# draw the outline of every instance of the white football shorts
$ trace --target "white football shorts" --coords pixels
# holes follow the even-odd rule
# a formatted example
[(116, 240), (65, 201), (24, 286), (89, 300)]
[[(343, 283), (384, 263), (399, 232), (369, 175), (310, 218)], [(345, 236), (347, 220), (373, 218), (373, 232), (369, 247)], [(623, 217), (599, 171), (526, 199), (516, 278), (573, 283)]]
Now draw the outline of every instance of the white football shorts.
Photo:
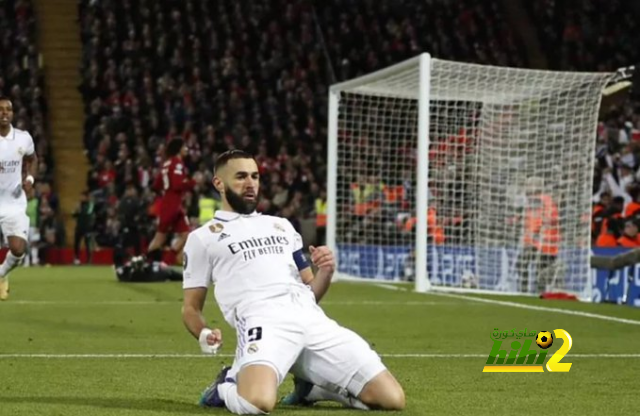
[(28, 242), (29, 228), (30, 219), (29, 218), (24, 211), (12, 210), (0, 210), (0, 229), (5, 240), (11, 236), (19, 237)]
[(227, 377), (234, 378), (244, 366), (260, 364), (270, 366), (278, 375), (278, 384), (282, 383), (289, 370), (295, 375), (314, 384), (334, 391), (343, 389), (355, 396), (359, 395), (366, 383), (386, 369), (380, 358), (364, 339), (354, 332), (341, 326), (326, 316), (321, 308), (315, 304), (312, 293), (294, 293), (252, 305), (251, 309), (236, 318), (236, 327), (238, 342), (234, 364)]

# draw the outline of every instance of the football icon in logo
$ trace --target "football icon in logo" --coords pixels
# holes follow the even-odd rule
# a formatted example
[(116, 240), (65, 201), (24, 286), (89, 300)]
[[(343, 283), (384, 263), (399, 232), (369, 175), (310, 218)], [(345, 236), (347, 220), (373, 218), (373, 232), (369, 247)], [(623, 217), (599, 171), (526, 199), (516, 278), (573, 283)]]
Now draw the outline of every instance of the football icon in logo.
[(553, 342), (553, 338), (552, 334), (548, 331), (541, 331), (537, 334), (536, 338), (536, 342), (539, 347), (543, 349), (547, 349), (551, 346)]

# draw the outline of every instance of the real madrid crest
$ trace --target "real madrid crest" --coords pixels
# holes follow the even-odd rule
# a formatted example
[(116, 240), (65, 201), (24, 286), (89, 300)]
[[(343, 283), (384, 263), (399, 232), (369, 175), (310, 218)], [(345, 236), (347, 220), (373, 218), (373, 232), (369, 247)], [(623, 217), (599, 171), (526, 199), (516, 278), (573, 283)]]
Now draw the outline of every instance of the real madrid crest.
[(224, 228), (224, 226), (220, 223), (215, 223), (209, 226), (209, 230), (213, 233), (220, 233)]

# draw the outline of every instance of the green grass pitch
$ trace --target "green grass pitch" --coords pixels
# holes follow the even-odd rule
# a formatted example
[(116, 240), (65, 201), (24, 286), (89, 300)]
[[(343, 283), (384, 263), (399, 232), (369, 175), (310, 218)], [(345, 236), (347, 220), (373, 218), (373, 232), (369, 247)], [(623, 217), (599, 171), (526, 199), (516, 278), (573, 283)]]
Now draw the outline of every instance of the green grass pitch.
[[(407, 397), (406, 415), (494, 415), (529, 414), (539, 410), (542, 404), (559, 408), (562, 414), (635, 414), (640, 400), (638, 381), (640, 377), (640, 325), (548, 311), (524, 309), (506, 305), (478, 302), (473, 298), (494, 299), (544, 307), (561, 308), (640, 321), (640, 310), (624, 306), (586, 304), (515, 297), (475, 296), (465, 298), (413, 293), (405, 286), (393, 291), (378, 286), (336, 282), (322, 304), (328, 315), (362, 335), (383, 357), (384, 362), (404, 386)], [(0, 415), (14, 416), (53, 415), (180, 415), (229, 414), (223, 409), (210, 410), (197, 407), (200, 391), (211, 382), (223, 364), (231, 364), (236, 339), (210, 299), (204, 314), (221, 325), (226, 341), (219, 357), (201, 357), (196, 341), (186, 332), (181, 321), (181, 287), (177, 283), (149, 284), (118, 284), (109, 268), (87, 267), (57, 267), (16, 269), (11, 279), (11, 299), (0, 304)], [(482, 369), (493, 344), (489, 337), (494, 328), (519, 330), (525, 328), (537, 330), (565, 329), (572, 335), (573, 347), (562, 361), (574, 363), (569, 373), (482, 373)], [(273, 414), (320, 415), (363, 414), (329, 405), (317, 405), (311, 408), (277, 407)], [(278, 394), (283, 395), (293, 386), (289, 376)], [(549, 356), (562, 344), (558, 339), (549, 350)]]

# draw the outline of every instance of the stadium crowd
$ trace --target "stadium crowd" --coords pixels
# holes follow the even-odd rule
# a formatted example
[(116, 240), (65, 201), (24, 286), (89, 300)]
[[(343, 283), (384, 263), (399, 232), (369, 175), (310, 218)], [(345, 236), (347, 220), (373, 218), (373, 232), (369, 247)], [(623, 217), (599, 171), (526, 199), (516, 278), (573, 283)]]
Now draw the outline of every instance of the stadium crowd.
[(326, 64), (309, 9), (304, 2), (155, 2), (141, 1), (103, 1), (87, 7), (81, 18), (84, 50), (82, 92), (87, 108), (85, 141), (88, 155), (94, 167), (89, 176), (89, 186), (100, 209), (96, 210), (99, 244), (110, 245), (123, 221), (115, 208), (128, 183), (134, 185), (142, 205), (148, 207), (148, 215), (141, 219), (150, 233), (153, 227), (155, 193), (151, 187), (167, 140), (180, 135), (191, 149), (184, 162), (190, 173), (201, 172), (202, 179), (184, 204), (194, 224), (212, 217), (212, 211), (200, 212), (199, 198), (214, 199), (210, 183), (215, 157), (226, 149), (240, 148), (256, 154), (263, 177), (261, 210), (294, 219), (312, 215), (321, 190), (318, 184), (324, 176), (325, 141), (319, 138), (326, 136)]
[[(465, 61), (517, 66), (526, 64), (525, 54), (502, 17), (497, 1), (424, 2), (326, 1), (315, 6), (303, 0), (205, 3), (193, 1), (103, 0), (99, 2), (80, 2), (83, 51), (81, 91), (86, 105), (85, 144), (92, 167), (87, 183), (96, 204), (96, 242), (107, 246), (115, 244), (128, 218), (118, 204), (130, 184), (130, 192), (147, 214), (135, 218), (147, 237), (153, 233), (156, 193), (151, 187), (168, 140), (179, 135), (191, 149), (185, 163), (190, 173), (201, 172), (195, 191), (186, 198), (185, 207), (193, 225), (208, 220), (218, 205), (210, 184), (215, 157), (225, 150), (237, 148), (256, 153), (262, 176), (261, 211), (287, 217), (299, 230), (301, 220), (316, 218), (321, 237), (326, 209), (326, 161), (327, 85), (361, 75), (415, 55), (420, 50), (430, 50), (437, 55)], [(427, 24), (431, 16), (438, 16), (434, 24)]]
[(62, 246), (65, 242), (64, 228), (60, 219), (58, 199), (52, 190), (53, 176), (53, 160), (47, 135), (47, 105), (44, 88), (44, 74), (41, 56), (38, 51), (36, 39), (37, 29), (32, 3), (28, 0), (7, 0), (0, 3), (0, 92), (12, 99), (14, 113), (13, 125), (19, 129), (28, 131), (32, 135), (39, 160), (38, 173), (36, 178), (37, 184), (30, 196), (28, 210), (31, 226), (30, 236), (33, 249), (31, 260), (37, 262), (38, 248), (45, 250), (49, 247)]

